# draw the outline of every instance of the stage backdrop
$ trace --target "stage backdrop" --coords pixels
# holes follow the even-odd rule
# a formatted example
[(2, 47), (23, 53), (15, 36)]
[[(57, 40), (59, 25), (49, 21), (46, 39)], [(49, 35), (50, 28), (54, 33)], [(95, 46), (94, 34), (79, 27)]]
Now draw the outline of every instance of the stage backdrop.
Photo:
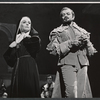
[(73, 4), (67, 3), (63, 3), (65, 4), (59, 3), (60, 4), (52, 3), (54, 4), (48, 3), (47, 4), (41, 3), (43, 4), (37, 3), (29, 3), (27, 4), (0, 4), (0, 28), (1, 26), (0, 31), (0, 73), (3, 72), (8, 73), (8, 67), (5, 61), (4, 62), (3, 54), (7, 48), (15, 33), (17, 22), (24, 16), (29, 16), (31, 19), (34, 27), (39, 33), (39, 35), (41, 39), (41, 49), (38, 55), (37, 56), (37, 62), (40, 75), (41, 74), (56, 74), (57, 66), (57, 57), (54, 56), (49, 54), (49, 53), (46, 49), (46, 47), (49, 42), (49, 37), (50, 31), (51, 31), (55, 28), (61, 25), (61, 22), (59, 14), (61, 9), (66, 6), (74, 10), (76, 16), (75, 21), (78, 25), (84, 28), (91, 33), (91, 40), (98, 52), (97, 54), (90, 58), (89, 57), (90, 63), (90, 67), (88, 68), (88, 72), (91, 86), (94, 98), (95, 97), (100, 97), (100, 78), (99, 80), (100, 72), (100, 30), (100, 3), (96, 4), (84, 3), (71, 3)]

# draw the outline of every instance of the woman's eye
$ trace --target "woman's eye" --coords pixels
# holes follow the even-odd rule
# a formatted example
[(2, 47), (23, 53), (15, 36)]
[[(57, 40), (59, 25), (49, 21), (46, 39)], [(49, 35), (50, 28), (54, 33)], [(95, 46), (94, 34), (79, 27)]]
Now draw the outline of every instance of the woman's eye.
[(30, 24), (31, 24), (31, 22), (27, 22)]
[(26, 23), (26, 21), (23, 21), (23, 23)]

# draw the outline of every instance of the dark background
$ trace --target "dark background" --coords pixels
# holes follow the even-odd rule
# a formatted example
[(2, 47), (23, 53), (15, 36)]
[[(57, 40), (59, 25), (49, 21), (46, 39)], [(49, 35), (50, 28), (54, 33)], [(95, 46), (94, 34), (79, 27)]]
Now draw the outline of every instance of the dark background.
[[(100, 97), (100, 77), (99, 79), (100, 73), (100, 46), (99, 48), (100, 44), (100, 4), (82, 3), (68, 3), (60, 4), (62, 3), (57, 4), (53, 3), (54, 4), (49, 3), (45, 4), (44, 3), (40, 4), (41, 3), (31, 4), (12, 4), (8, 3), (10, 4), (0, 4), (0, 23), (4, 23), (17, 25), (17, 22), (24, 16), (28, 16), (31, 18), (33, 26), (39, 33), (39, 35), (41, 39), (41, 49), (38, 55), (37, 56), (37, 61), (39, 72), (42, 75), (51, 74), (55, 75), (56, 74), (57, 64), (57, 57), (54, 56), (49, 54), (49, 53), (46, 49), (46, 47), (49, 42), (49, 38), (50, 31), (51, 31), (55, 28), (61, 25), (61, 23), (59, 15), (61, 9), (66, 6), (74, 10), (76, 16), (75, 21), (78, 25), (84, 28), (89, 32), (91, 33), (91, 40), (98, 52), (98, 53), (93, 56), (94, 57), (89, 58), (90, 62), (90, 65), (88, 69), (88, 73), (92, 90), (93, 96), (94, 97)], [(8, 37), (4, 34), (6, 33), (1, 32), (0, 36), (0, 57), (3, 59), (1, 60), (0, 61), (1, 64), (0, 65), (2, 71), (2, 68), (6, 67), (5, 70), (6, 70), (8, 66), (7, 65), (3, 58), (1, 56), (2, 56), (4, 52), (7, 48), (9, 44), (7, 39)], [(0, 72), (3, 73), (3, 72), (4, 71)], [(15, 34), (14, 32), (13, 34)]]
[(0, 0), (0, 2), (99, 2), (100, 0)]

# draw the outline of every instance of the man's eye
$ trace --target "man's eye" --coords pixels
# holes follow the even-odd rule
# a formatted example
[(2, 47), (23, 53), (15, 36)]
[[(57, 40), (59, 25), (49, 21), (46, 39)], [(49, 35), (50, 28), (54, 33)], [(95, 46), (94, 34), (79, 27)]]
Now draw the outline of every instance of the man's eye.
[(67, 15), (70, 15), (70, 13), (67, 13)]
[(66, 15), (64, 14), (62, 14), (62, 17)]

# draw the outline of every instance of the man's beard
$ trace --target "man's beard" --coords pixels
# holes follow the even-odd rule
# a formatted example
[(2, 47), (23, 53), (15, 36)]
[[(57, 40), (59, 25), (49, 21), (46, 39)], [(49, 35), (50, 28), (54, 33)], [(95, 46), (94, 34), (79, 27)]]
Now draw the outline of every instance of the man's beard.
[(68, 21), (64, 22), (63, 20), (63, 25), (66, 26), (66, 25), (70, 25), (72, 21)]

